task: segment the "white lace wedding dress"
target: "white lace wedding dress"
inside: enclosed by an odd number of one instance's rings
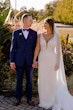
[[[47,44],[46,41],[42,33],[40,37],[40,42],[41,48],[38,59],[38,85],[39,101],[39,106],[44,108],[47,109],[51,107],[52,107],[52,110],[73,110],[73,98],[68,91],[66,81],[65,75],[63,62],[61,48],[60,43],[58,39],[58,36],[57,35],[53,35],[55,36],[49,40]],[[59,63],[60,65],[58,66],[60,66],[58,70],[56,71],[55,72],[55,67],[56,63],[59,59],[60,62]],[[58,55],[56,54],[59,53]]]

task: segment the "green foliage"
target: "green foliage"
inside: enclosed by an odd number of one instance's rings
[[[38,16],[37,17],[38,12],[39,11],[37,11],[33,8],[29,9],[28,11],[32,16],[33,18],[37,20]]]
[[[38,11],[37,16],[37,20],[41,21],[43,19],[47,18],[48,16],[52,16],[55,9],[57,5],[58,1],[54,1],[52,2],[51,2],[45,5],[45,6],[44,10],[42,10]]]
[[[45,18],[49,16],[52,16],[55,9],[57,5],[58,1],[58,0],[51,2],[45,5],[45,6],[44,10],[41,10],[37,11],[33,8],[29,9],[28,12],[29,13],[34,17],[32,18],[34,18],[39,21],[40,21]]]
[[[1,46],[0,51],[1,61],[4,62],[5,62],[6,59],[9,58],[9,51],[10,49],[9,50],[10,46],[11,33],[9,28],[11,27],[9,25],[5,25],[1,27],[0,28],[0,48]],[[2,55],[2,56],[1,57],[1,55]]]
[[[67,76],[71,75],[71,74],[73,70],[73,42],[71,41],[69,41],[69,36],[68,34],[66,38],[62,36],[61,35],[62,46],[63,54],[63,58],[64,62],[65,72]]]
[[[8,46],[7,45],[9,44],[4,45],[8,38],[10,37],[8,36],[9,34],[8,35],[9,31],[7,27],[8,26],[3,26],[5,20],[8,14],[9,10],[9,8],[6,8],[6,4],[1,4],[0,11],[0,90],[5,86],[3,84],[6,77],[6,76],[3,72],[3,65],[5,61],[4,59],[8,59],[6,57],[8,53],[7,54],[7,50],[6,52],[3,51],[7,48],[8,50]],[[6,34],[7,34],[7,35],[6,36]]]
[[[54,12],[53,16],[55,20],[55,21],[60,22],[67,24],[73,24],[73,0],[60,0]]]
[[[50,3],[45,5],[44,15],[44,19],[45,18],[49,16],[53,16],[53,13],[56,7],[57,7],[58,1],[58,0],[51,2]]]
[[[5,79],[6,79],[7,75],[5,74],[7,70],[5,71],[4,72],[4,67],[7,67],[3,65],[7,62],[7,61],[9,58],[10,44],[11,40],[10,42],[11,37],[10,26],[8,25],[4,25],[0,27],[0,87],[3,88],[3,84]]]
[[[0,25],[3,25],[6,18],[8,14],[10,8],[9,7],[7,8],[2,10],[1,14],[0,15]]]
[[[0,15],[2,11],[7,7],[6,3],[1,3],[0,1]]]

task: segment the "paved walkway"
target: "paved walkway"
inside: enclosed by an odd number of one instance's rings
[[[0,96],[0,110],[46,110],[42,108],[39,108],[38,105],[38,97],[34,97],[33,100],[34,100],[36,105],[33,107],[34,106],[29,106],[26,102],[26,98],[24,96],[22,99],[22,103],[18,106],[13,106],[13,101],[14,103],[15,99],[14,97],[8,97]],[[47,109],[50,110],[52,109]]]

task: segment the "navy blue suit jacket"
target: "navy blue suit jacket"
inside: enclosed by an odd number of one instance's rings
[[[28,37],[26,40],[22,32],[22,29],[17,29],[19,30],[14,31],[12,35],[12,39],[10,51],[10,63],[14,62],[16,65],[23,66],[25,63],[26,61],[27,65],[32,65],[33,58],[35,46],[36,46],[37,32],[31,29],[29,31]]]

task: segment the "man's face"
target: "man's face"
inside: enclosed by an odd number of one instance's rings
[[[31,26],[33,22],[32,16],[28,16],[27,18],[24,18],[23,22],[24,26],[28,27],[32,27]]]

